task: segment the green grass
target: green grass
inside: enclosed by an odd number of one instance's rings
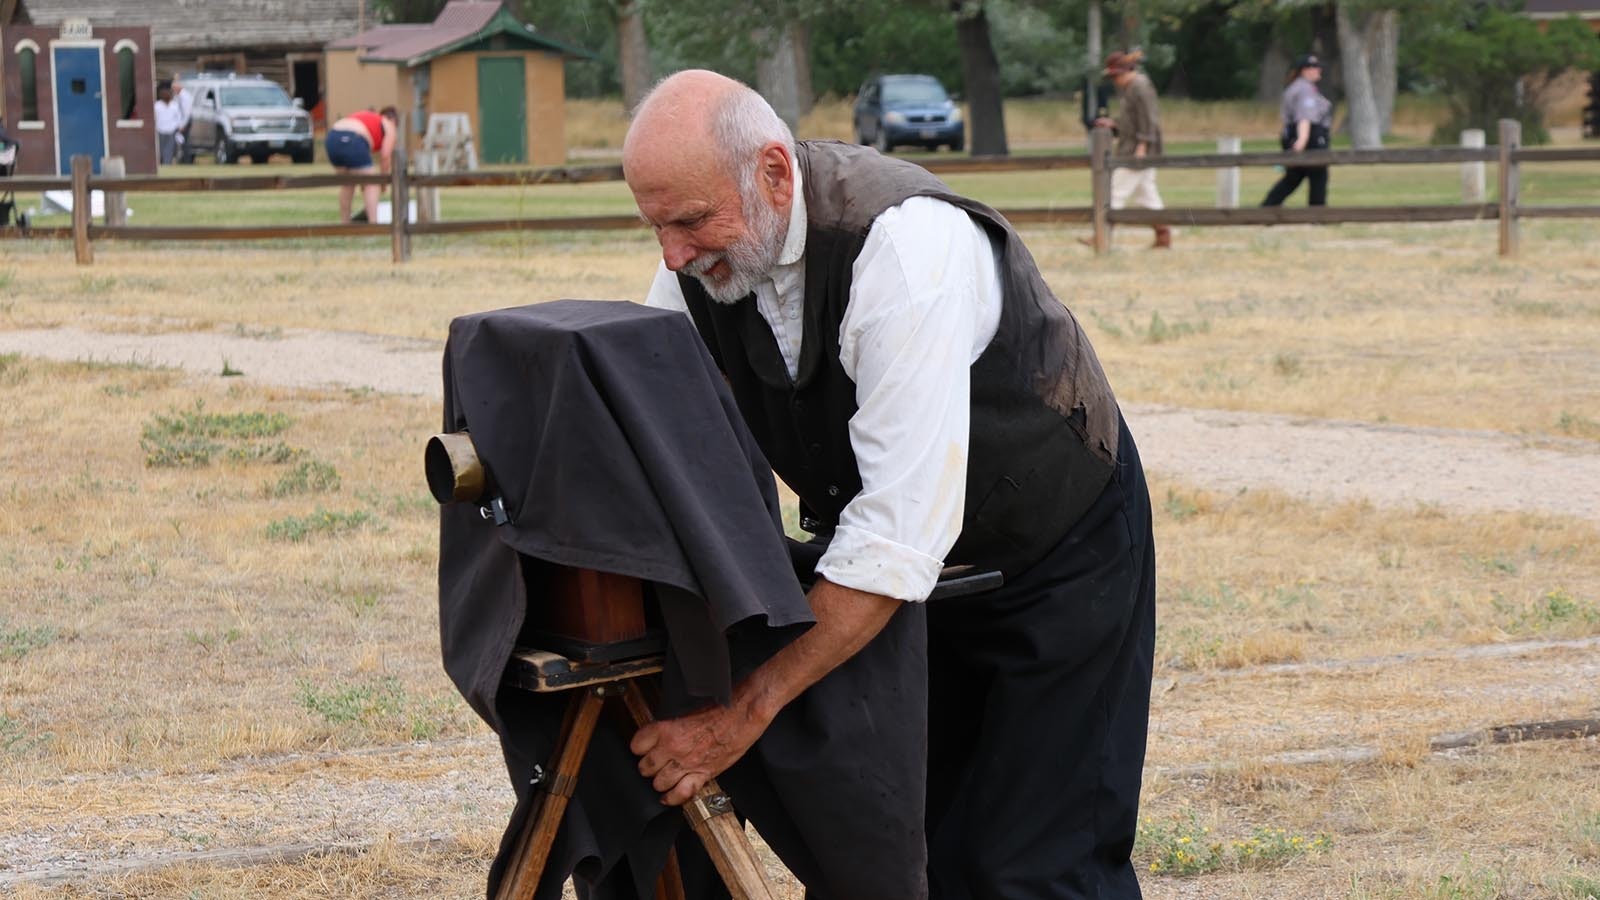
[[[0,662],[17,661],[32,651],[44,648],[55,642],[59,636],[59,632],[55,627],[47,625],[11,628],[0,626]]]
[[[248,412],[222,414],[205,412],[203,401],[196,401],[193,410],[173,409],[170,414],[156,414],[143,426],[141,440],[147,466],[153,468],[197,468],[209,465],[216,455],[225,451],[229,459],[238,462],[258,462],[281,463],[292,460],[299,452],[279,442],[267,444],[248,443],[249,439],[276,435],[291,426],[293,420],[281,413]],[[247,441],[243,445],[228,447],[223,441]]]
[[[24,722],[10,714],[0,713],[0,754],[11,756],[24,756],[46,744],[54,735],[50,733],[33,733]]]
[[[1304,857],[1321,853],[1330,847],[1331,841],[1327,834],[1298,835],[1281,828],[1258,826],[1245,838],[1223,840],[1214,836],[1211,828],[1202,824],[1195,812],[1189,810],[1182,814],[1162,821],[1144,820],[1139,824],[1134,854],[1144,870],[1155,874],[1181,876],[1198,876],[1222,870],[1267,870],[1283,868]]]
[[[302,517],[292,516],[270,522],[265,532],[267,539],[295,543],[302,542],[317,534],[332,534],[360,529],[373,523],[374,519],[370,513],[360,510],[347,513],[319,509],[310,515]]]
[[[276,482],[265,485],[264,490],[267,495],[273,497],[284,497],[298,494],[335,492],[340,489],[340,476],[333,465],[311,460],[302,462],[290,471],[283,474]]]
[[[303,680],[298,685],[297,701],[301,707],[316,714],[329,724],[346,724],[399,715],[407,703],[406,691],[397,678],[386,677],[357,685],[323,689]]]

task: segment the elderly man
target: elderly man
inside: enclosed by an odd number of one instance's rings
[[[663,81],[639,106],[624,145],[624,175],[664,254],[647,302],[688,312],[731,386],[742,415],[778,474],[801,497],[803,525],[830,538],[809,596],[818,624],[737,684],[731,702],[641,729],[631,746],[666,803],[680,803],[747,752],[781,708],[861,648],[906,604],[925,600],[945,564],[1000,570],[1007,583],[995,592],[928,603],[929,685],[926,834],[931,897],[1137,897],[1131,862],[1147,723],[1154,631],[1154,555],[1149,502],[1138,455],[1087,335],[1047,287],[1016,232],[993,209],[956,195],[921,167],[837,142],[796,142],[765,101],[745,86],[709,71],[684,71]]]
[[[1112,128],[1116,137],[1115,151],[1118,156],[1139,158],[1163,153],[1163,148],[1157,95],[1151,80],[1137,68],[1142,58],[1141,51],[1114,52],[1108,56],[1104,71],[1116,87],[1119,100],[1119,113],[1115,120],[1103,117],[1096,120],[1095,125]],[[1124,209],[1130,200],[1144,209],[1161,210],[1164,206],[1156,185],[1156,170],[1151,168],[1140,169],[1118,168],[1112,172],[1111,209]],[[1172,246],[1170,226],[1155,224],[1153,249],[1168,249]]]

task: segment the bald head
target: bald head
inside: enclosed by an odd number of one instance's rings
[[[625,171],[638,168],[642,164],[667,159],[689,162],[708,163],[715,159],[712,137],[714,117],[734,91],[749,90],[736,81],[706,70],[688,70],[668,77],[659,83],[638,105],[624,141],[623,154]]]
[[[730,179],[743,190],[750,189],[764,149],[776,143],[792,158],[795,143],[787,127],[759,94],[738,81],[707,70],[686,70],[663,79],[638,105],[623,144],[623,171],[630,186],[669,179],[682,184],[683,180]]]

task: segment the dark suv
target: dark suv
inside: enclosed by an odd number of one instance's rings
[[[920,145],[932,151],[942,144],[956,151],[964,150],[965,143],[964,120],[960,109],[947,93],[938,79],[929,75],[897,74],[875,76],[864,83],[858,93],[853,115],[856,140],[863,144],[872,144],[881,152],[888,152],[901,145]]]
[[[278,85],[258,75],[242,76],[231,74],[206,73],[182,79],[184,90],[194,92],[186,143],[182,149],[183,161],[190,162],[200,153],[210,153],[219,164],[235,163],[241,156],[248,156],[256,163],[265,163],[272,154],[286,153],[297,163],[311,163],[315,154],[310,115]]]

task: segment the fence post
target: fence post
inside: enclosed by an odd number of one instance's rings
[[[1462,203],[1483,203],[1486,193],[1486,163],[1481,160],[1465,162],[1461,164]],[[1486,135],[1483,129],[1467,129],[1460,132],[1461,147],[1469,149],[1484,149],[1486,145]]]
[[[1111,191],[1111,171],[1107,165],[1111,148],[1111,133],[1109,128],[1102,126],[1093,128],[1090,138],[1090,158],[1092,201],[1091,209],[1092,237],[1094,252],[1098,255],[1108,252],[1110,245],[1110,224],[1108,219]]]
[[[418,192],[418,216],[420,222],[434,222],[439,221],[438,187],[419,187]],[[438,151],[424,151],[419,152],[415,160],[415,167],[419,175],[430,175],[437,174],[441,168],[439,161],[442,154]]]
[[[76,262],[82,266],[93,263],[93,255],[89,237],[89,228],[91,216],[91,196],[89,181],[93,163],[89,156],[80,154],[71,157],[72,199],[72,227]]]
[[[400,263],[408,260],[410,253],[409,230],[409,186],[406,168],[407,162],[404,146],[396,146],[393,151],[390,192],[391,196],[391,229],[393,262]]]
[[[124,192],[105,191],[104,196],[104,215],[105,225],[113,227],[126,225],[126,196]],[[124,158],[119,156],[103,157],[101,165],[101,175],[107,178],[124,178],[126,172]]]
[[[1504,257],[1515,256],[1518,251],[1519,238],[1517,216],[1520,183],[1518,170],[1513,154],[1520,148],[1521,126],[1517,120],[1503,119],[1499,121],[1499,254]]]
[[[1240,168],[1236,167],[1219,168],[1217,174],[1217,192],[1216,207],[1229,209],[1238,208],[1239,202]],[[1217,138],[1217,153],[1222,154],[1231,154],[1236,155],[1241,152],[1242,142],[1239,136]]]

